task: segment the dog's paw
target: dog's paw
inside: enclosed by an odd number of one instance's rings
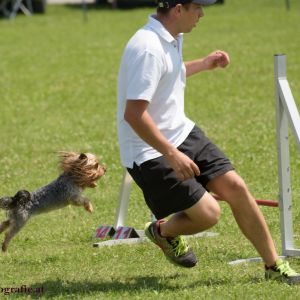
[[[89,212],[90,213],[94,212],[93,211],[93,207],[91,203],[89,202],[87,203],[85,203],[84,206],[85,210]]]

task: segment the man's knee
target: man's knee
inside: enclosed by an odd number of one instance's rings
[[[246,200],[244,199],[252,200],[253,197],[251,196],[247,186],[243,179],[236,173],[231,174],[233,175],[225,179],[221,186],[218,186],[216,193],[219,196],[225,201],[230,204],[235,202],[238,201],[242,201],[242,199]]]
[[[230,188],[232,192],[241,193],[247,193],[248,191],[247,185],[241,177],[237,175],[230,181],[230,185],[229,188]]]
[[[205,194],[191,209],[185,210],[187,214],[192,221],[196,224],[198,223],[202,225],[202,227],[205,222],[206,227],[209,228],[217,224],[220,218],[221,213],[221,209],[218,203],[210,194],[206,193]]]
[[[239,197],[248,193],[249,193],[247,186],[243,179],[234,171],[231,171],[217,178],[209,185],[208,186],[211,190],[217,194],[222,197],[222,199],[226,201],[231,199],[233,197],[237,196]]]
[[[220,218],[221,214],[221,209],[217,201],[213,200],[212,200],[207,207],[206,213],[207,221],[208,225],[211,227],[217,224]]]

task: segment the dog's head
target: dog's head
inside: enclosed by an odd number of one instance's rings
[[[83,188],[88,187],[93,188],[97,186],[97,181],[106,173],[106,168],[99,163],[99,159],[95,155],[90,153],[85,153],[69,152],[59,151],[60,163],[60,167],[62,171],[68,173],[72,178],[76,184]]]

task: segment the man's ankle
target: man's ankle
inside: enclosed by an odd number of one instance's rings
[[[159,220],[157,224],[158,226],[158,231],[159,235],[163,238],[164,238],[170,239],[175,238],[169,234],[166,230],[166,223],[168,223],[164,220]]]

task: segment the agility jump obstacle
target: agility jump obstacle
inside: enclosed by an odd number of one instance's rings
[[[288,82],[286,76],[286,55],[274,55],[275,85],[276,123],[278,162],[279,201],[260,199],[255,200],[258,205],[273,207],[279,207],[280,211],[280,219],[282,250],[282,257],[287,256],[300,256],[300,249],[295,249],[294,244],[293,222],[292,211],[292,199],[291,190],[288,130],[290,124],[294,136],[295,136],[298,148],[300,152],[300,117]],[[110,237],[113,239],[98,243],[94,243],[95,247],[124,243],[130,244],[140,242],[146,240],[142,230],[136,230],[131,227],[125,227],[125,221],[128,209],[131,187],[133,180],[125,168],[123,176],[115,218],[114,226],[103,225],[98,228],[96,234],[100,239],[106,237]],[[261,258],[254,258],[242,259],[231,262],[230,264],[234,264],[244,262],[254,262],[261,261]],[[214,236],[218,233],[204,232],[195,236]],[[222,200],[216,195],[214,195],[217,200]],[[152,214],[152,219],[155,219]]]
[[[300,118],[286,75],[286,55],[274,55],[275,83],[276,118],[277,129],[278,174],[279,194],[280,223],[281,227],[282,255],[287,256],[300,256],[300,249],[295,249],[294,244],[293,222],[292,209],[292,196],[291,187],[290,168],[289,139],[288,129],[290,125],[300,153]]]

